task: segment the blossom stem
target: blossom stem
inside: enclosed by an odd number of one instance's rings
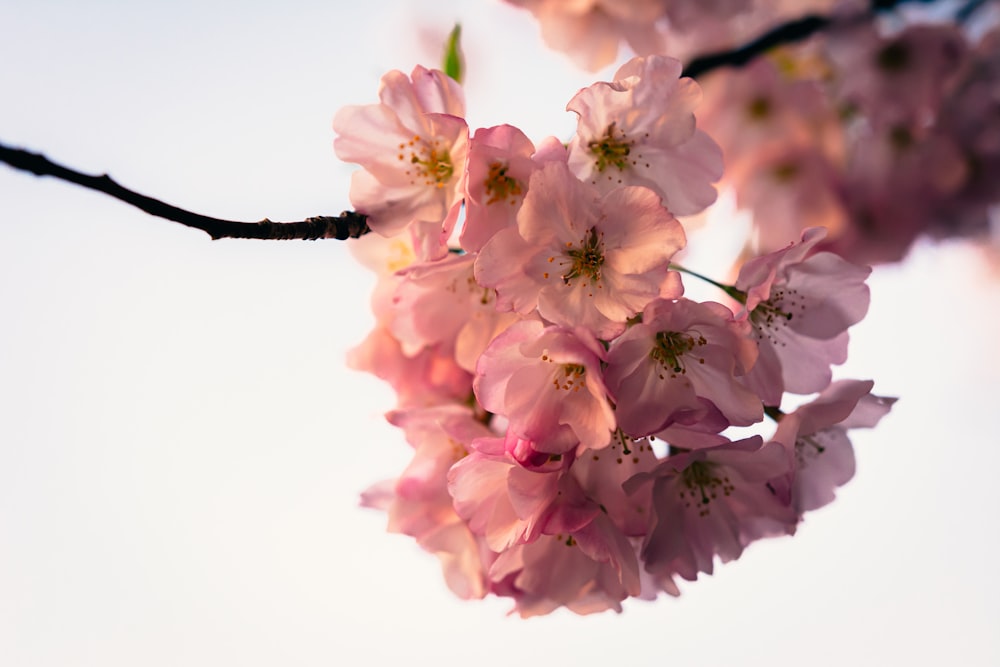
[[[351,211],[345,211],[339,216],[318,216],[295,222],[274,222],[265,218],[258,222],[243,222],[218,219],[188,211],[125,188],[116,182],[106,174],[98,176],[85,174],[52,162],[43,155],[13,148],[0,144],[0,160],[14,168],[30,172],[38,176],[52,176],[108,195],[138,208],[151,215],[167,219],[208,233],[213,239],[232,238],[275,240],[313,240],[323,238],[333,238],[341,240],[359,237],[369,232],[366,215]]]
[[[699,273],[677,264],[671,263],[669,268],[687,274],[700,279],[722,290],[738,302],[745,304],[747,296],[744,292],[738,289],[734,286],[721,283]]]

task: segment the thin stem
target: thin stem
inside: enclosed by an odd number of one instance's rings
[[[339,216],[318,216],[295,222],[274,222],[266,218],[258,222],[242,222],[219,219],[191,212],[125,188],[106,175],[97,176],[85,174],[52,162],[42,155],[0,144],[0,161],[18,169],[30,172],[38,176],[52,176],[108,195],[138,208],[151,215],[167,219],[208,233],[213,239],[232,238],[275,240],[313,240],[323,238],[333,238],[341,240],[360,237],[370,231],[365,215],[346,210]]]
[[[671,263],[669,268],[692,276],[702,280],[722,290],[734,299],[741,303],[745,304],[747,296],[746,293],[738,289],[734,286],[721,283],[699,273],[677,264]]]

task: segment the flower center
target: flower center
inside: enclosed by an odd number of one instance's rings
[[[759,121],[771,116],[772,106],[770,99],[766,97],[761,96],[753,99],[746,109],[747,114],[751,120]]]
[[[574,546],[578,543],[572,535],[567,535],[564,539],[564,535],[560,533],[555,536],[555,539],[559,542],[565,544],[565,546],[570,547]]]
[[[778,341],[773,335],[776,330],[787,327],[797,311],[800,317],[805,308],[805,303],[799,296],[797,290],[782,287],[775,290],[771,297],[767,300],[759,303],[750,314],[750,320],[759,338],[769,338],[774,342]]]
[[[562,275],[563,282],[568,286],[573,279],[583,276],[593,283],[600,281],[602,274],[602,267],[604,262],[603,245],[601,241],[602,235],[592,226],[582,241],[580,247],[572,247],[565,253],[570,261],[570,269]]]
[[[686,508],[697,507],[699,515],[703,517],[709,515],[709,507],[711,500],[717,499],[720,492],[724,496],[728,496],[736,489],[727,476],[721,476],[715,471],[716,466],[710,463],[702,461],[694,461],[681,474],[682,487],[678,493]]]
[[[891,74],[899,73],[907,68],[910,63],[911,55],[906,44],[900,41],[894,41],[882,48],[876,55],[876,63],[879,68],[884,71]]]
[[[773,167],[771,171],[773,178],[779,183],[788,184],[795,180],[799,172],[799,166],[792,162],[785,162]]]
[[[686,375],[686,369],[683,362],[682,357],[691,352],[696,348],[707,344],[707,340],[700,333],[697,338],[687,333],[671,331],[661,331],[656,334],[654,346],[650,353],[650,357],[661,365],[665,371],[670,372],[670,377],[676,377],[678,373]],[[704,364],[704,358],[697,358],[700,364]],[[662,373],[658,376],[662,379],[665,377]]]
[[[508,166],[500,161],[495,161],[489,165],[489,172],[483,184],[489,197],[486,204],[491,204],[511,198],[511,206],[516,203],[515,197],[522,195],[523,191],[520,182],[507,174]]]
[[[588,148],[596,158],[595,163],[597,171],[602,172],[610,166],[616,167],[623,172],[630,164],[635,164],[635,160],[630,160],[630,155],[635,142],[628,140],[625,132],[616,128],[616,122],[612,122],[607,128],[603,137],[588,142]]]
[[[411,140],[405,143],[400,143],[398,158],[401,162],[409,163],[410,167],[405,170],[405,174],[410,177],[411,185],[423,180],[423,184],[441,188],[453,177],[454,170],[448,150],[441,138],[435,138],[429,142],[422,139],[419,135],[415,135]]]
[[[826,451],[826,447],[822,444],[821,439],[825,431],[821,431],[811,435],[803,436],[796,439],[795,444],[795,457],[799,467],[802,468],[806,467],[811,460],[815,460]]]
[[[577,364],[563,364],[561,368],[557,370],[553,378],[553,385],[557,391],[562,390],[577,392],[586,385],[586,369],[583,365]]]

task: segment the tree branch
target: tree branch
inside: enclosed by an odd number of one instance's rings
[[[0,145],[0,162],[39,176],[51,176],[98,191],[130,204],[151,215],[167,219],[206,232],[213,238],[244,238],[276,240],[335,238],[341,240],[360,237],[370,231],[365,214],[345,210],[340,216],[318,216],[295,222],[273,222],[266,218],[258,222],[242,222],[217,219],[185,210],[125,188],[106,175],[96,176],[84,174],[52,162],[42,155]],[[837,23],[867,20],[876,13],[909,2],[928,3],[936,0],[871,0],[871,10],[843,20],[819,15],[811,15],[780,25],[742,47],[695,58],[683,69],[682,76],[695,78],[719,67],[744,65],[773,47],[803,40]],[[985,0],[971,0],[965,11],[972,14]]]
[[[829,17],[811,15],[781,25],[739,48],[698,57],[692,60],[684,69],[681,76],[696,78],[722,66],[740,67],[774,47],[803,40],[830,25],[833,21]]]
[[[777,26],[756,39],[740,47],[731,50],[718,52],[694,58],[684,69],[681,76],[696,78],[720,67],[741,67],[772,48],[801,41],[833,25],[845,25],[870,19],[876,13],[894,9],[897,5],[911,3],[930,4],[936,0],[871,0],[870,11],[841,18],[817,15],[809,15]]]
[[[138,193],[123,187],[106,174],[99,176],[88,175],[54,163],[42,155],[0,145],[0,161],[18,169],[30,172],[38,176],[52,176],[103,193],[132,205],[151,215],[167,219],[206,232],[214,239],[231,238],[274,240],[314,240],[324,238],[343,239],[360,237],[370,231],[365,214],[345,210],[340,216],[318,216],[295,222],[274,222],[265,218],[258,222],[243,222],[218,219],[191,212]]]

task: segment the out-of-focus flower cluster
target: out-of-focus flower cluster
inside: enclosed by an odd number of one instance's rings
[[[698,122],[721,146],[726,158],[726,175],[719,187],[734,190],[738,205],[754,214],[755,232],[750,246],[755,253],[777,250],[809,226],[826,226],[830,233],[823,247],[855,262],[870,264],[902,260],[917,237],[989,237],[1000,221],[1000,12],[994,3],[929,1],[906,3],[846,1],[785,2],[778,0],[641,0],[619,1],[507,0],[534,12],[546,40],[592,70],[614,61],[621,41],[639,54],[667,53],[685,58],[744,43],[787,20],[818,11],[830,19],[829,27],[800,43],[776,49],[740,68],[720,68],[700,78],[705,94]],[[876,14],[872,7],[899,4],[897,9]]]
[[[529,10],[539,22],[543,39],[551,48],[567,53],[579,67],[594,71],[616,62],[623,43],[638,55],[667,54],[685,60],[691,57],[740,45],[775,23],[796,19],[812,13],[829,11],[835,7],[845,12],[845,5],[857,5],[859,0],[709,0],[504,0],[510,4]]]
[[[379,275],[373,303],[377,326],[352,355],[352,364],[389,382],[399,401],[388,417],[413,447],[413,461],[398,478],[369,488],[362,502],[388,512],[389,530],[409,535],[440,558],[448,584],[460,597],[507,596],[524,617],[566,607],[580,614],[620,608],[624,598],[678,594],[677,581],[712,572],[716,560],[733,561],[755,539],[793,533],[804,512],[825,505],[854,472],[849,429],[874,426],[892,403],[871,393],[872,381],[832,381],[831,366],[846,360],[849,328],[867,314],[869,270],[817,249],[826,232],[817,226],[787,239],[781,248],[745,261],[734,284],[720,284],[719,303],[685,298],[690,271],[671,262],[688,241],[678,216],[698,213],[713,202],[722,172],[721,150],[695,120],[701,90],[672,58],[652,56],[631,60],[613,78],[579,91],[567,105],[579,118],[576,134],[566,145],[552,137],[535,144],[516,127],[505,125],[468,132],[461,88],[442,73],[417,67],[409,77],[397,71],[383,76],[378,104],[341,109],[334,120],[337,155],[362,166],[352,182],[351,201],[376,233],[356,241],[357,255]],[[793,410],[781,409],[787,394],[814,395]],[[735,430],[760,432],[733,440]]]

